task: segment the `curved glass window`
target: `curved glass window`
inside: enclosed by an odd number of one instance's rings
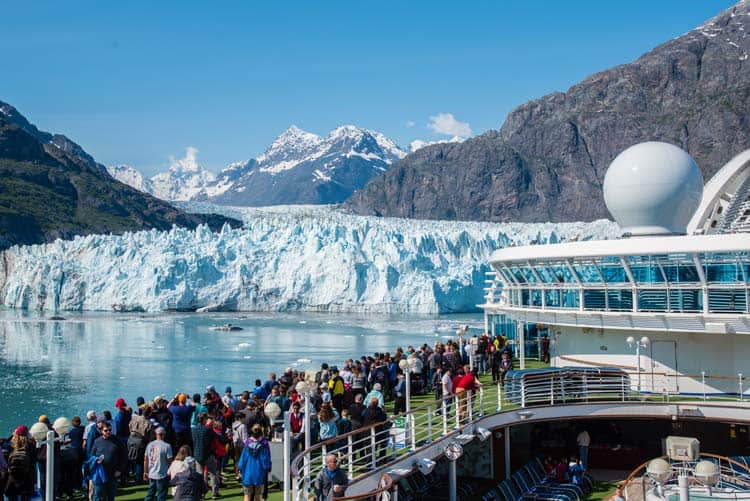
[[[551,290],[545,290],[545,297],[546,307],[551,308],[557,308],[562,307],[562,291],[557,289],[553,289]]]
[[[603,283],[603,278],[598,267],[594,262],[589,264],[574,264],[573,266],[578,276],[582,283]]]
[[[519,267],[512,267],[508,269],[512,274],[517,283],[525,284],[527,282],[525,277],[523,273],[522,274]]]
[[[696,268],[693,263],[671,263],[669,264],[663,264],[662,269],[668,282],[673,283],[700,283],[700,279]]]
[[[655,264],[650,263],[648,264],[630,264],[631,271],[636,282],[640,284],[662,283],[666,282],[664,276],[660,268]]]

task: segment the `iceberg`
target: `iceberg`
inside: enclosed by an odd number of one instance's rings
[[[57,311],[137,311],[152,312],[176,310],[247,311],[304,311],[429,314],[478,311],[477,305],[483,303],[485,272],[489,270],[488,260],[493,250],[510,245],[542,244],[573,239],[613,238],[620,234],[618,225],[606,220],[584,223],[496,223],[432,221],[354,216],[333,207],[306,207],[232,208],[195,204],[193,211],[218,211],[242,219],[245,227],[233,229],[227,225],[217,234],[204,225],[192,230],[176,227],[169,231],[145,231],[115,235],[94,235],[40,245],[13,247],[0,254],[0,304],[14,308]]]

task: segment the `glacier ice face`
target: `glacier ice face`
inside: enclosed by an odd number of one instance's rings
[[[509,245],[568,240],[574,238],[613,238],[620,233],[613,222],[549,224],[438,222],[347,215],[334,208],[316,207],[225,208],[197,205],[195,211],[218,211],[244,220],[245,228],[233,229],[227,226],[217,234],[202,226],[193,231],[179,228],[164,232],[154,230],[120,235],[95,235],[42,245],[14,247],[0,255],[0,301],[8,307],[53,310],[100,310],[157,311],[177,309],[264,311],[300,310],[341,312],[426,313],[476,311],[476,305],[483,302],[484,273],[492,250]]]

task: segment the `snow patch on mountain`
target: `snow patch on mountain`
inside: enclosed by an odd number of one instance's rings
[[[153,195],[164,200],[173,201],[185,201],[193,199],[198,195],[205,192],[206,187],[214,182],[215,177],[212,173],[201,166],[197,161],[198,149],[191,146],[186,149],[186,156],[180,160],[170,156],[170,167],[168,172],[157,174],[151,178]]]
[[[612,222],[549,224],[446,222],[353,216],[327,207],[275,207],[256,209],[190,204],[196,211],[220,211],[244,221],[244,228],[234,229],[226,226],[217,234],[202,226],[193,231],[176,227],[167,233],[154,230],[120,235],[95,235],[41,245],[10,248],[0,256],[0,302],[8,307],[51,310],[155,311],[202,308],[250,311],[286,311],[295,310],[340,312],[429,313],[476,311],[476,305],[483,302],[484,275],[491,252],[504,246],[592,238],[612,238],[619,234],[619,228]]]
[[[452,138],[443,140],[431,141],[415,140],[410,143],[409,148],[410,152],[414,152],[429,145],[447,143],[461,143],[466,139],[458,136],[453,136]]]
[[[153,187],[150,179],[144,177],[138,170],[131,166],[123,164],[121,165],[108,166],[107,170],[111,177],[138,190],[149,194],[153,193]]]

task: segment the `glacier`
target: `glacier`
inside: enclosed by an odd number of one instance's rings
[[[504,246],[594,238],[613,238],[619,235],[619,228],[614,222],[535,224],[428,221],[349,215],[334,207],[297,207],[237,208],[192,204],[195,212],[220,212],[243,220],[244,227],[233,229],[227,226],[217,233],[202,225],[193,231],[176,227],[169,231],[145,231],[115,235],[94,235],[46,244],[10,248],[0,255],[0,302],[7,307],[56,311],[74,310],[133,311],[153,312],[175,310],[224,311],[306,311],[427,314],[476,311],[483,298],[484,281],[491,252]]]

